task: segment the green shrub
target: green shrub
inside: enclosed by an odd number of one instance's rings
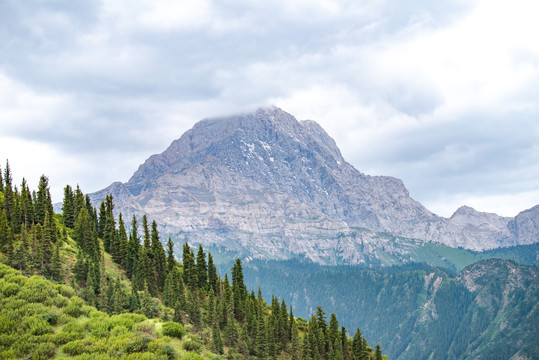
[[[140,352],[144,352],[148,349],[148,345],[151,341],[151,339],[146,337],[136,337],[136,338],[132,340],[127,344],[126,348],[126,352],[130,354]]]
[[[110,325],[107,317],[104,318],[100,317],[95,317],[91,319],[86,323],[86,327],[90,333],[94,336],[99,337],[105,337],[109,336],[110,330]]]
[[[117,359],[117,357],[112,357],[107,354],[88,354],[84,353],[75,357],[74,359],[79,360],[110,360]]]
[[[67,344],[67,343],[72,341],[77,340],[83,339],[84,335],[80,332],[72,332],[62,331],[60,332],[55,334],[53,338],[53,342],[59,345]]]
[[[5,279],[5,281],[12,283],[14,283],[18,285],[23,286],[29,281],[29,278],[20,274],[15,274],[13,275],[7,276]]]
[[[52,299],[52,302],[55,307],[62,308],[68,305],[69,303],[69,299],[66,297],[62,295],[58,295],[58,296]]]
[[[69,315],[65,314],[61,314],[59,317],[59,324],[62,325],[69,323],[75,320],[75,318]]]
[[[148,320],[146,320],[146,321],[135,324],[132,329],[136,332],[142,335],[155,336],[155,327],[152,321]]]
[[[85,331],[85,325],[87,321],[78,321],[75,319],[73,320],[68,322],[62,327],[62,331],[69,332],[81,332],[81,333]]]
[[[33,352],[32,357],[33,360],[43,360],[50,359],[54,357],[56,353],[56,348],[54,344],[47,342],[46,343],[42,343],[38,345],[37,349]]]
[[[110,356],[119,357],[126,353],[126,349],[128,345],[132,340],[129,333],[122,336],[114,336],[116,337],[110,336],[107,347],[107,352]]]
[[[52,298],[57,296],[58,292],[55,290],[50,282],[36,275],[30,278],[19,294],[20,298],[33,303],[46,303]]]
[[[174,322],[165,322],[162,327],[163,331],[163,335],[173,337],[180,339],[185,335],[185,331],[182,325],[178,323]]]
[[[18,324],[10,317],[8,317],[4,315],[0,315],[0,334],[8,334],[8,335],[14,332],[17,327]]]
[[[57,314],[53,313],[48,313],[43,315],[42,314],[41,318],[51,325],[57,325],[58,321],[59,318]]]
[[[71,287],[66,285],[60,284],[58,285],[56,285],[55,288],[59,293],[61,295],[65,297],[70,298],[74,296],[75,294],[75,290]]]
[[[5,347],[5,348],[9,348],[16,340],[17,342],[18,335],[14,334],[10,335],[6,334],[0,334],[0,348]]]
[[[125,335],[129,333],[129,331],[126,326],[122,325],[116,325],[110,332],[110,336],[116,337],[117,336]]]
[[[148,319],[144,316],[145,315],[130,313],[125,313],[123,314],[115,315],[110,317],[110,320],[111,328],[114,328],[116,326],[121,325],[125,326],[128,330],[132,330],[133,326],[146,320]]]
[[[0,292],[4,294],[7,297],[15,296],[19,291],[20,290],[20,286],[16,283],[8,282],[4,280],[0,280]]]
[[[21,328],[27,333],[34,335],[40,335],[47,334],[52,332],[52,328],[50,324],[44,320],[40,318],[35,317],[31,316],[33,317],[28,317],[24,318],[21,324]]]
[[[200,355],[196,353],[192,352],[189,352],[182,356],[181,360],[204,360],[204,358]]]
[[[67,354],[73,356],[79,355],[85,353],[91,353],[91,342],[90,342],[86,339],[80,339],[82,340],[77,340],[71,341],[66,344],[62,347],[62,351]]]
[[[7,360],[16,360],[17,358],[14,353],[13,350],[3,350],[5,351],[0,351],[0,359]]]
[[[6,278],[10,276],[19,275],[20,275],[20,272],[2,263],[0,263],[0,278]]]
[[[146,352],[142,352],[144,353],[135,353],[127,355],[122,356],[120,360],[161,360],[160,357],[152,353]]]
[[[160,347],[155,353],[163,356],[167,358],[165,359],[171,360],[176,358],[177,356],[177,354],[174,348],[171,346],[167,344],[164,344],[160,346]]]
[[[192,335],[188,335],[182,342],[182,346],[185,350],[199,353],[203,346],[203,344],[197,341]]]
[[[82,308],[84,304],[84,300],[77,296],[73,296],[70,300],[70,302],[67,306],[63,308],[63,312],[68,315],[77,318],[82,314]]]
[[[87,305],[83,305],[81,309],[81,314],[89,317],[90,313],[95,310],[95,308],[91,306]]]

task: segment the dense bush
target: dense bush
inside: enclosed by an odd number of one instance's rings
[[[185,335],[185,331],[182,325],[178,323],[174,322],[165,322],[162,327],[163,335],[173,337],[180,339]]]
[[[204,360],[204,358],[200,355],[196,353],[192,352],[189,352],[182,356],[181,360]]]
[[[203,346],[203,344],[197,340],[194,336],[188,334],[182,342],[182,346],[185,350],[199,353],[201,350]]]
[[[56,347],[53,343],[45,342],[47,343],[42,343],[38,345],[37,349],[33,352],[32,357],[33,360],[41,360],[50,359],[54,357],[56,353]]]
[[[70,302],[67,306],[63,308],[63,312],[68,315],[76,318],[80,316],[82,313],[82,307],[84,304],[84,300],[77,296],[73,296],[70,300]]]
[[[135,337],[137,338],[131,340],[127,345],[126,348],[126,352],[130,354],[138,352],[144,352],[148,349],[148,345],[151,341],[152,340],[146,337]]]

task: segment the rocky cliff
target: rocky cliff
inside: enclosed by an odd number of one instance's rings
[[[253,113],[221,118],[202,120],[170,145],[163,153],[152,156],[142,164],[127,183],[116,183],[90,196],[95,205],[109,192],[114,196],[117,210],[128,216],[147,214],[161,225],[161,231],[178,239],[236,250],[246,257],[282,259],[302,255],[320,262],[336,262],[361,263],[378,248],[392,245],[378,241],[381,233],[480,250],[504,245],[503,240],[512,244],[535,242],[533,232],[537,224],[530,220],[515,222],[513,228],[507,229],[512,220],[492,217],[485,222],[476,221],[480,216],[458,212],[450,219],[439,217],[411,198],[402,181],[393,177],[365,175],[346,162],[333,139],[315,121],[298,121],[291,115],[275,107],[257,110]],[[520,240],[522,231],[529,235]]]

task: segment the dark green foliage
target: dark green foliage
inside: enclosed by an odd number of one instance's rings
[[[176,322],[165,322],[162,327],[163,331],[163,335],[172,337],[180,339],[185,335],[185,331],[182,325]]]
[[[196,271],[198,284],[198,288],[202,290],[208,290],[208,278],[207,274],[208,270],[206,262],[206,256],[201,245],[199,246],[197,254]]]
[[[75,213],[74,194],[71,186],[67,185],[64,189],[64,194],[63,205],[62,207],[64,224],[66,227],[73,228],[75,221]]]

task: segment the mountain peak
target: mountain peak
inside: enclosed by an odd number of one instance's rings
[[[440,218],[411,198],[402,181],[393,177],[365,175],[346,162],[335,142],[320,125],[311,120],[298,121],[295,117],[279,108],[271,106],[248,113],[201,120],[160,154],[150,156],[125,184],[118,183],[92,196],[94,203],[101,200],[110,191],[116,200],[116,209],[126,216],[147,214],[159,220],[163,233],[207,246],[226,244],[250,257],[261,258],[287,258],[300,255],[319,261],[359,263],[385,245],[373,232],[379,232],[476,249],[493,248],[498,244],[491,234],[503,227],[506,220],[493,214],[484,214],[467,207],[462,208],[450,219]],[[357,229],[368,229],[372,232],[362,232]],[[524,228],[515,223],[515,229]]]

